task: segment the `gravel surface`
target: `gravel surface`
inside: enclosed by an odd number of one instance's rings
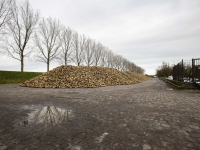
[[[120,150],[124,149],[153,150],[200,150],[200,91],[174,90],[167,86],[164,82],[157,79],[153,79],[132,85],[122,85],[93,88],[63,89],[37,88],[20,87],[18,84],[4,84],[0,85],[0,150],[9,149],[37,149],[46,150],[55,149],[88,150],[93,149],[100,150],[98,149],[106,150],[113,149]]]

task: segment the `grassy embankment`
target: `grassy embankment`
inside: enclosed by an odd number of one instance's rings
[[[24,73],[17,71],[0,71],[0,84],[16,83],[21,83],[32,78],[42,74],[42,72],[22,72]]]

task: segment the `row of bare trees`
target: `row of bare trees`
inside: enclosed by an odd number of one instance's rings
[[[34,57],[37,61],[43,62],[47,64],[47,71],[49,71],[49,67],[51,62],[56,60],[61,64],[66,65],[70,63],[74,63],[78,66],[82,65],[93,66],[101,66],[106,67],[115,68],[122,71],[130,71],[138,73],[144,74],[144,70],[120,55],[114,54],[111,50],[104,46],[100,43],[84,35],[80,35],[75,31],[62,25],[59,20],[53,19],[51,17],[47,18],[41,18],[38,11],[34,11],[30,4],[28,0],[18,4],[13,0],[0,0],[0,31],[2,39],[1,40],[1,52],[21,62],[21,70],[23,73],[24,63],[24,57],[30,57],[31,54],[35,54]]]

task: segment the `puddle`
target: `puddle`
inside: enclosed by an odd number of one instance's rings
[[[168,88],[167,90],[174,90],[172,88]]]
[[[68,120],[73,117],[72,112],[72,110],[69,110],[60,108],[53,106],[46,106],[32,112],[28,114],[28,116],[27,120],[24,121],[23,124],[44,124],[45,126],[47,125],[51,125],[53,126],[61,123]]]

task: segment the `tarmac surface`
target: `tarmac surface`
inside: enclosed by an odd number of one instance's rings
[[[17,84],[4,84],[0,85],[0,150],[11,149],[18,149],[22,150],[31,149],[49,150],[54,149],[63,150],[67,149],[74,150],[111,150],[109,149],[121,150],[200,150],[200,92],[190,90],[174,90],[167,86],[164,82],[157,79],[154,79],[133,85],[127,85],[113,86],[94,88],[66,89],[50,89],[21,87]]]

